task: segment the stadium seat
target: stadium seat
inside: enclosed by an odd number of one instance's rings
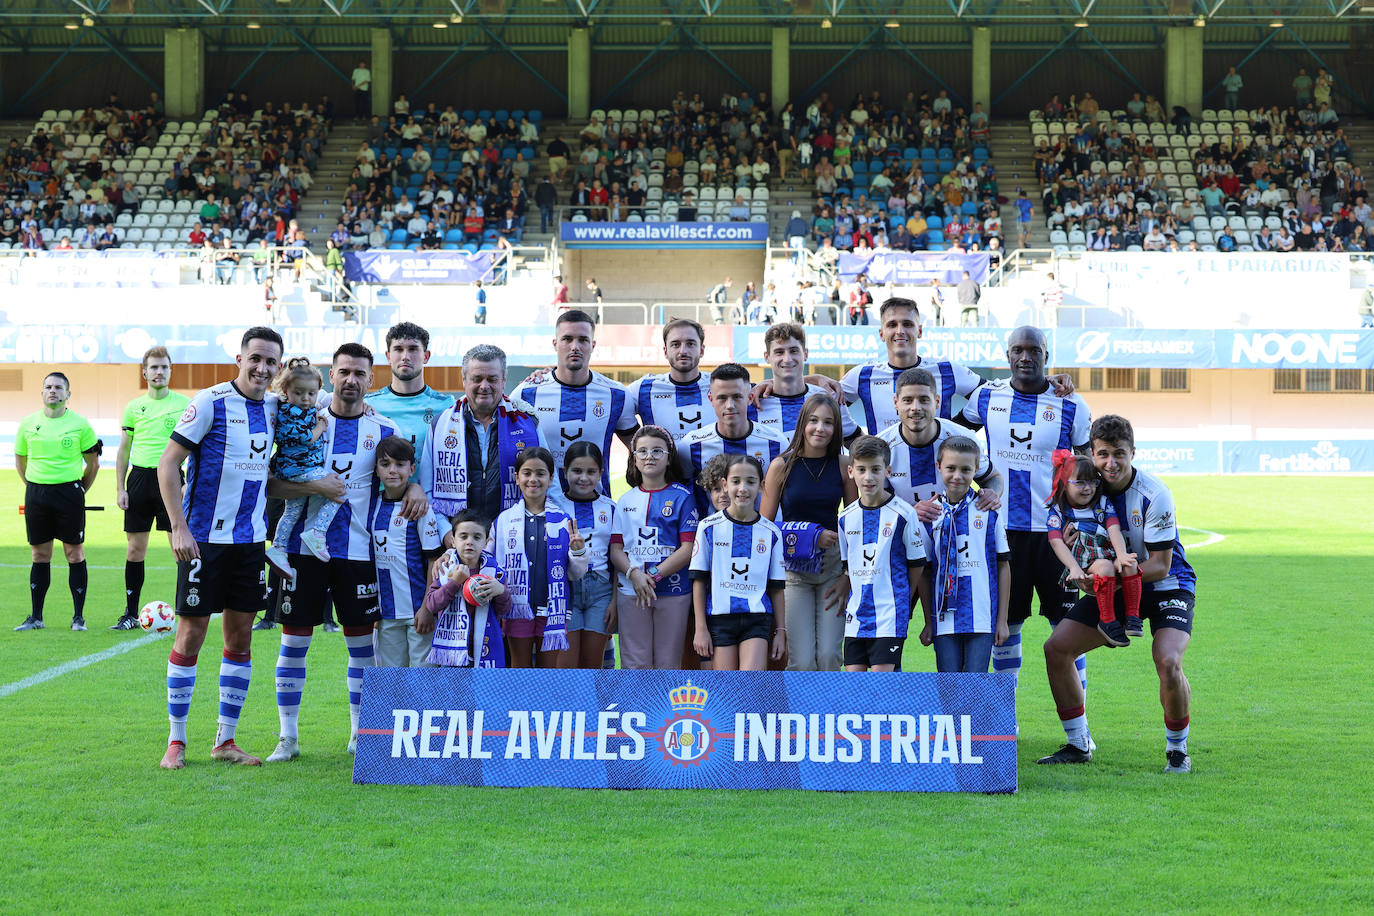
[[[1051,245],[1068,245],[1068,235],[1062,230],[1056,229],[1050,231],[1049,238]]]

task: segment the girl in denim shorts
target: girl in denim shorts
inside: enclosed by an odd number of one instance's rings
[[[578,441],[570,446],[564,458],[564,468],[567,484],[563,506],[568,515],[576,520],[578,530],[586,542],[588,569],[582,579],[571,583],[567,628],[570,650],[561,654],[560,667],[602,669],[607,642],[616,625],[616,600],[614,584],[608,561],[608,549],[616,508],[615,501],[598,491],[605,461],[599,446],[587,441]]]

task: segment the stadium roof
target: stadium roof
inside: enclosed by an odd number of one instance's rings
[[[1374,0],[1047,0],[0,0],[0,22],[79,28],[84,24],[167,27],[273,25],[377,27],[475,20],[496,23],[520,22],[569,26],[607,22],[673,24],[717,22],[818,25],[825,19],[835,24],[905,24],[961,22],[971,24],[1036,23],[1122,23],[1185,24],[1200,20],[1270,26],[1276,23],[1362,21],[1374,12]]]

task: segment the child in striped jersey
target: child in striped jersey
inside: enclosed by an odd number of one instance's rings
[[[327,476],[323,436],[327,429],[327,418],[316,408],[321,382],[320,372],[304,357],[296,357],[287,361],[273,383],[272,389],[280,397],[274,438],[276,449],[272,462],[274,473],[283,479],[294,482],[310,482]],[[301,543],[322,562],[330,559],[324,544],[326,533],[341,504],[319,496],[287,500],[276,529],[283,544],[304,511],[309,522],[301,536]],[[285,548],[275,543],[266,552],[268,563],[286,580],[294,580],[295,572],[289,564]]]
[[[768,656],[777,661],[785,655],[786,639],[783,590],[785,585],[781,531],[770,521],[761,517],[756,507],[763,474],[761,463],[751,455],[731,455],[726,470],[724,488],[729,494],[729,506],[707,517],[700,524],[693,546],[691,572],[696,633],[694,647],[701,656],[712,658],[714,670],[765,670]]]
[[[1099,612],[1098,628],[1110,647],[1129,646],[1129,637],[1144,635],[1140,612],[1142,581],[1134,554],[1127,549],[1115,509],[1100,487],[1100,478],[1092,459],[1064,450],[1056,450],[1052,455],[1054,473],[1052,494],[1047,503],[1048,536],[1051,548],[1066,568],[1060,581],[1095,595]],[[1117,620],[1114,602],[1119,579],[1123,595],[1126,620]],[[1064,534],[1071,525],[1078,532],[1071,549],[1065,541]]]
[[[376,446],[376,473],[383,487],[383,495],[377,504],[371,526],[381,616],[376,633],[376,663],[386,667],[420,667],[431,650],[431,634],[416,625],[416,612],[425,600],[431,562],[443,552],[442,532],[433,512],[428,509],[419,521],[406,520],[400,513],[400,503],[415,472],[415,448],[405,437],[394,435],[382,439]]]
[[[616,507],[614,501],[598,490],[604,473],[604,461],[600,447],[589,441],[578,441],[569,446],[564,458],[564,475],[567,482],[562,506],[584,537],[587,547],[587,570],[582,579],[572,583],[568,612],[567,633],[569,650],[560,654],[560,667],[599,669],[603,667],[605,649],[610,633],[614,632],[617,612],[615,591],[608,559]]]

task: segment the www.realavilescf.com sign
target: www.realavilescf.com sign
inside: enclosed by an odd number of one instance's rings
[[[354,775],[355,783],[524,787],[805,789],[839,791],[921,791],[1016,792],[1017,784],[1014,689],[1010,675],[986,674],[536,670],[378,669],[367,670]]]

